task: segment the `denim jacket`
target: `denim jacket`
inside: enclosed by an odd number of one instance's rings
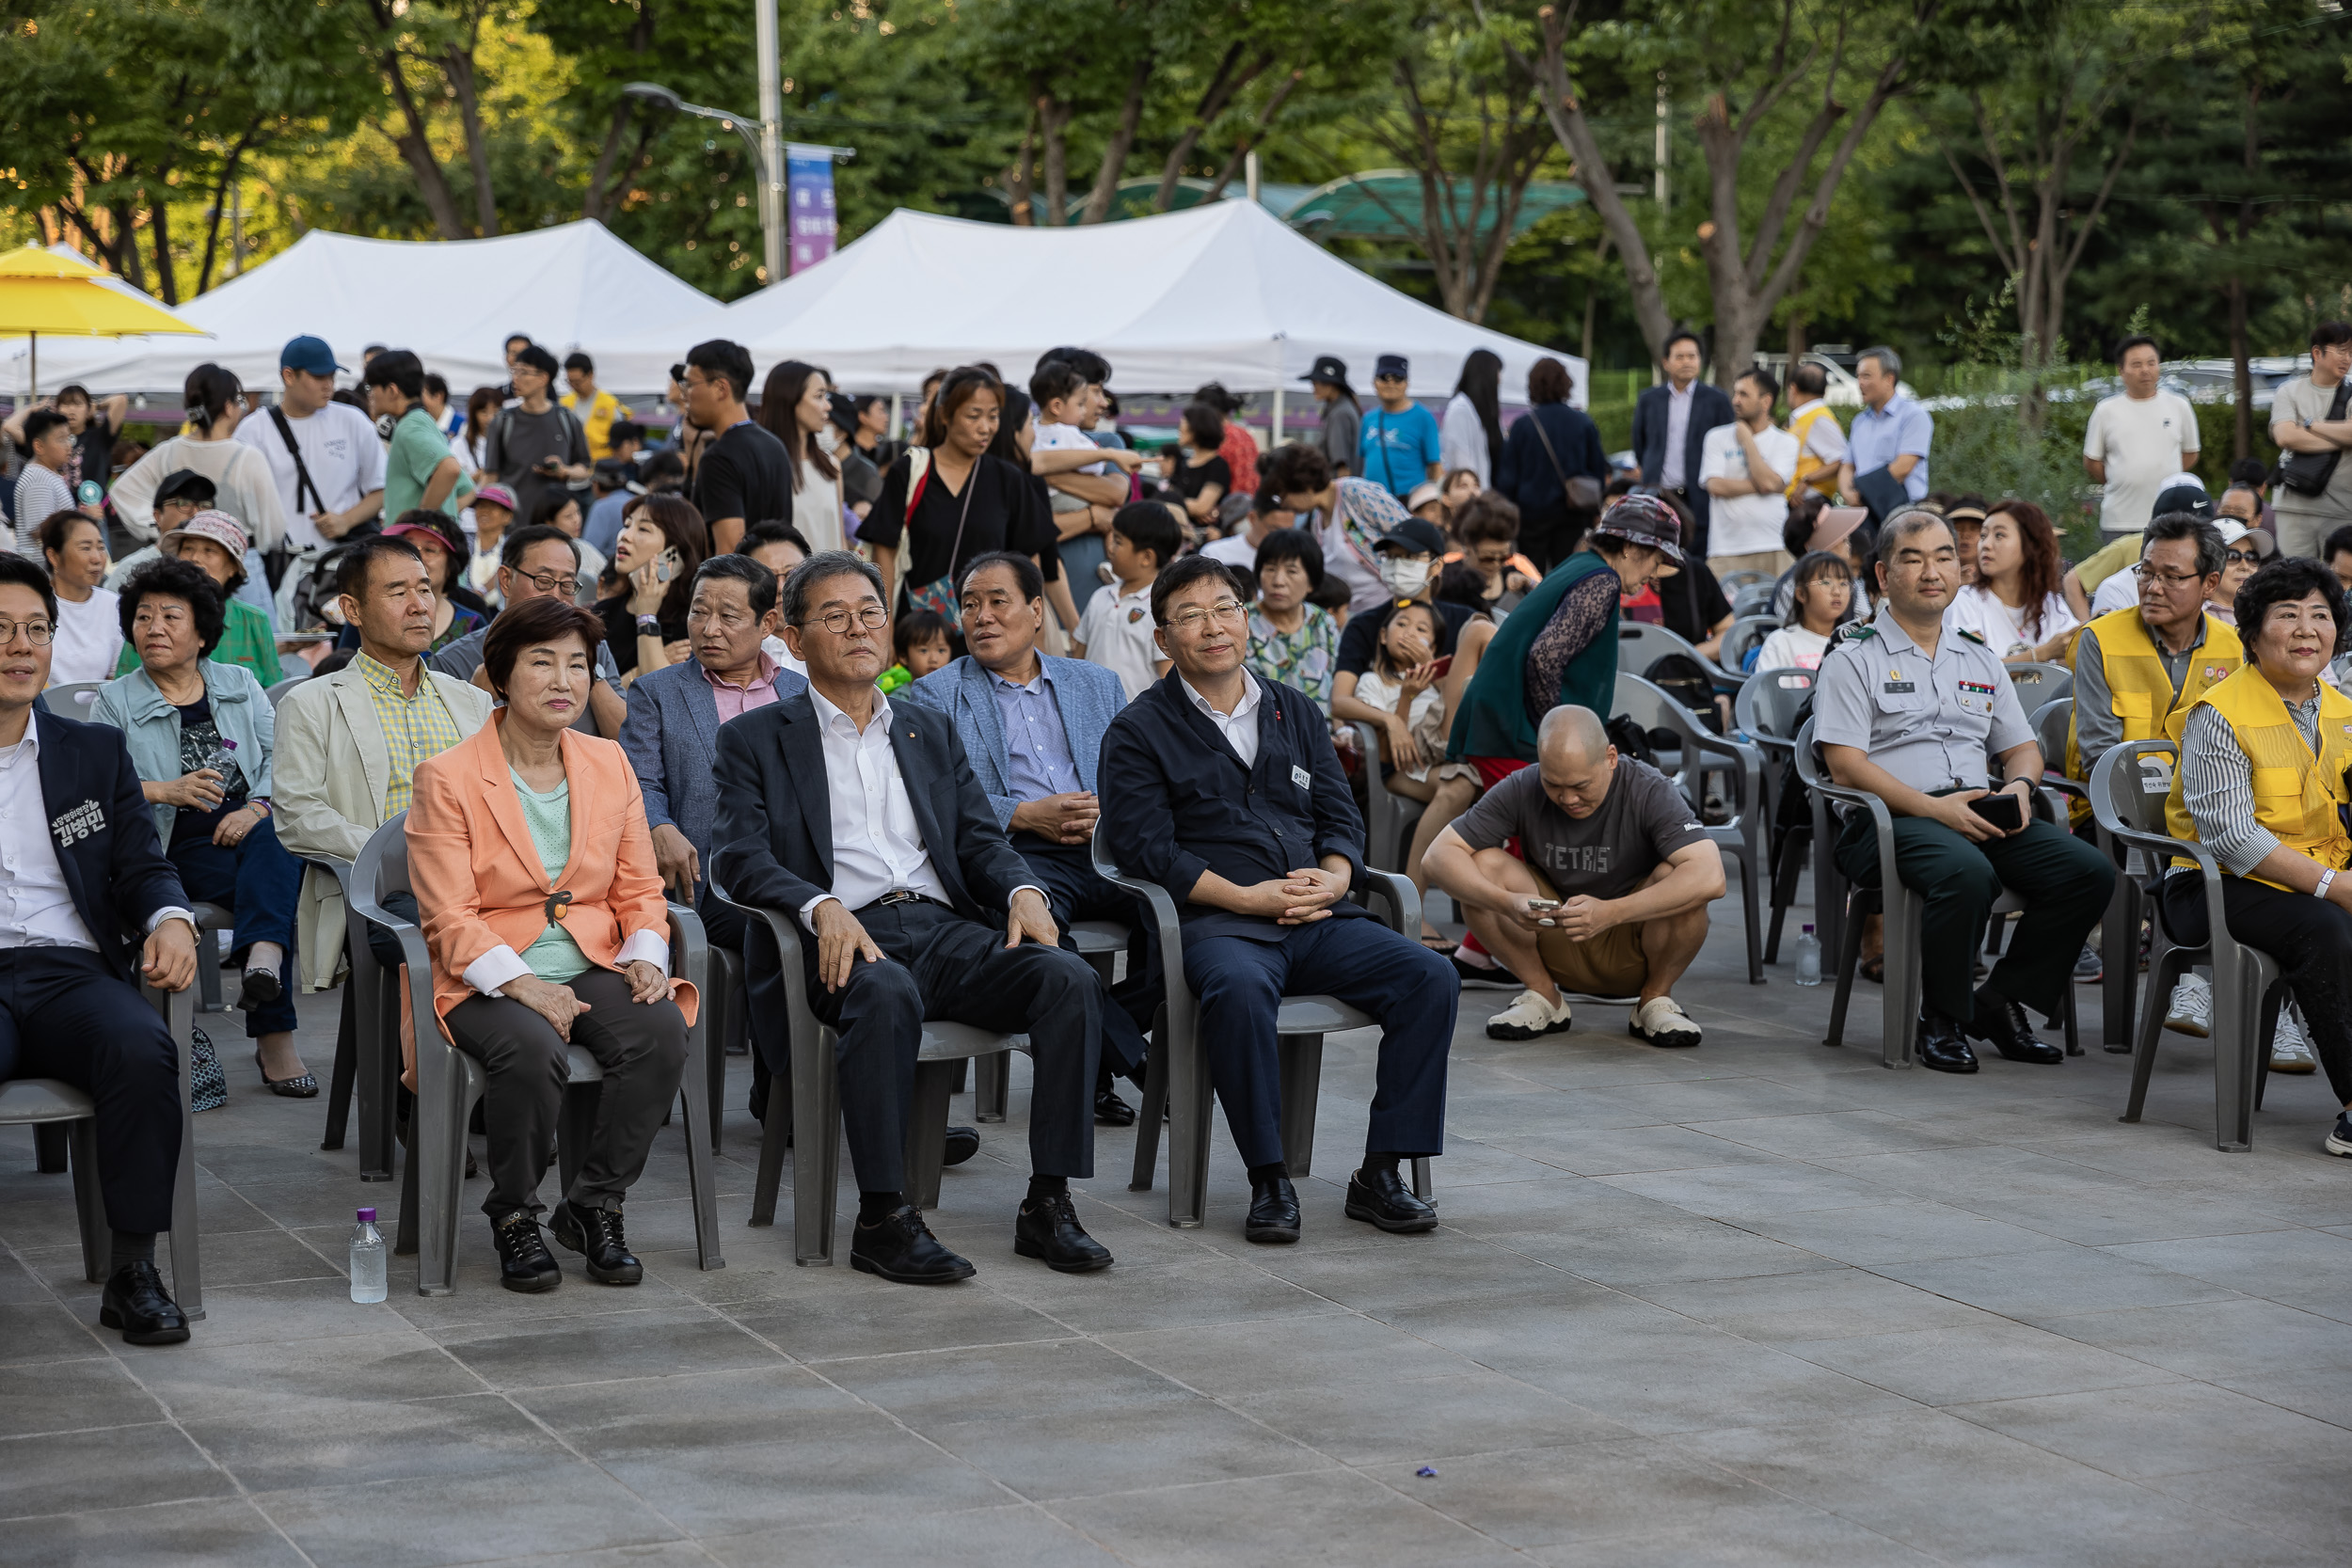
[[[91,720],[122,729],[135,766],[142,782],[164,782],[181,777],[181,739],[179,715],[143,667],[103,685],[91,707]],[[248,669],[206,658],[199,661],[215,722],[223,739],[232,744],[249,798],[265,800],[270,796],[275,713],[262,687]],[[162,846],[169,847],[177,807],[160,802],[150,802]]]

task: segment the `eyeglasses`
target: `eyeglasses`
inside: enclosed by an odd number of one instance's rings
[[[532,584],[543,594],[552,594],[577,580],[573,574],[552,572],[537,574],[526,573],[516,569],[516,576],[524,581]]]
[[[868,604],[854,611],[837,610],[816,618],[816,623],[835,636],[846,635],[850,630],[853,620],[862,628],[869,630],[880,629],[888,623],[888,613],[881,605]]]
[[[2167,572],[2149,572],[2143,571],[2143,580],[2152,579],[2167,589],[2176,590],[2201,584],[2203,578],[2201,575]]]
[[[1213,619],[1221,622],[1241,623],[1246,615],[1244,606],[1236,600],[1224,599],[1216,602],[1205,610],[1194,607],[1177,612],[1165,623],[1167,629],[1190,636],[1200,630]]]
[[[2230,549],[2225,551],[2224,561],[2228,564],[2258,564],[2262,558],[2258,551],[2240,549]]]
[[[52,624],[42,621],[10,622],[0,619],[0,646],[12,642],[21,629],[29,642],[36,646],[47,645],[52,640],[55,629]]]

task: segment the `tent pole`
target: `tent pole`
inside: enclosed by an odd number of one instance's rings
[[[29,356],[28,363],[28,403],[38,401],[38,332],[28,333]]]
[[[1272,425],[1270,433],[1269,452],[1282,445],[1284,411],[1285,388],[1278,375],[1272,397]]]
[[[895,392],[890,397],[890,420],[888,438],[895,443],[901,439],[904,430],[904,412],[901,395]]]

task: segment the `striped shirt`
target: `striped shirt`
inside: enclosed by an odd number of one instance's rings
[[[368,686],[372,704],[385,737],[390,770],[386,798],[386,819],[406,809],[411,800],[414,771],[422,762],[458,744],[465,737],[428,673],[420,666],[417,693],[412,698],[405,693],[399,673],[361,651],[352,657],[350,668],[358,672]]]
[[[2184,804],[2201,842],[2228,873],[2248,877],[2280,843],[2277,837],[2258,823],[2252,803],[2252,765],[2227,720],[2208,704],[2193,708],[2185,721],[2180,752]],[[2317,752],[2319,699],[2316,693],[2309,700],[2287,707],[2303,740]]]

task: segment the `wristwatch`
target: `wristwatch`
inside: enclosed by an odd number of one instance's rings
[[[660,636],[660,629],[658,616],[651,614],[639,614],[635,619],[637,630],[642,635]]]

